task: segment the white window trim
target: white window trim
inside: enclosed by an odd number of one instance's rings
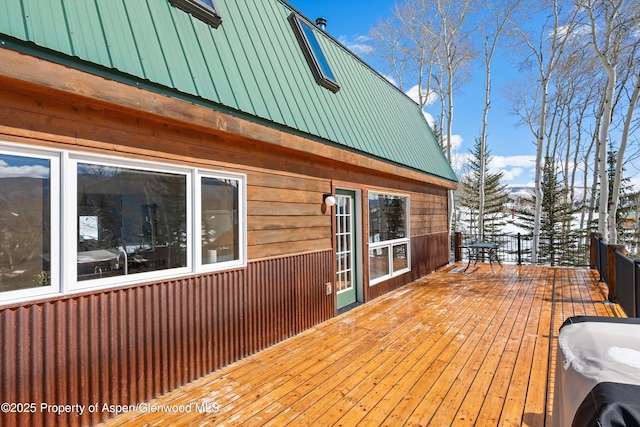
[[[11,155],[36,158],[49,160],[50,164],[50,210],[51,227],[50,268],[51,285],[45,286],[41,286],[32,288],[0,292],[0,305],[13,303],[59,294],[60,290],[60,255],[62,246],[60,244],[60,219],[60,184],[61,176],[60,167],[61,161],[59,152],[43,149],[27,148],[10,144],[4,145],[0,145],[0,152],[4,154]]]
[[[401,197],[405,199],[405,221],[406,237],[398,239],[388,240],[377,242],[368,242],[369,251],[367,253],[367,261],[370,266],[370,251],[375,249],[384,248],[388,248],[388,260],[389,270],[388,274],[369,280],[369,287],[374,286],[380,283],[411,271],[411,254],[410,221],[410,195],[394,193],[383,191],[369,191],[367,197],[367,203],[369,203],[369,195],[374,194],[390,196]],[[393,247],[402,244],[407,244],[407,267],[396,271],[393,268]],[[367,236],[368,241],[371,236]],[[368,223],[371,223],[369,218]]]
[[[194,223],[197,227],[196,234],[196,241],[194,253],[194,264],[198,272],[210,272],[234,268],[243,267],[247,266],[246,245],[246,236],[247,232],[246,221],[246,175],[217,172],[206,170],[196,169],[193,188],[194,211]],[[202,218],[201,217],[201,199],[199,196],[201,193],[201,178],[211,178],[232,179],[238,181],[238,192],[239,206],[238,211],[239,231],[239,256],[238,260],[234,260],[216,263],[202,264],[202,255],[200,242]]]
[[[233,268],[247,267],[246,188],[247,178],[245,174],[226,172],[140,160],[122,159],[114,156],[98,155],[50,149],[29,147],[0,141],[0,152],[11,155],[50,159],[51,231],[51,285],[12,291],[0,292],[0,305],[13,304],[41,298],[54,297],[102,289],[116,288],[146,282],[164,280],[195,274],[227,270]],[[82,281],[77,281],[77,167],[78,163],[84,163],[182,175],[186,178],[186,226],[188,238],[186,259],[188,264],[183,267]],[[200,177],[210,177],[238,180],[239,259],[230,261],[202,265],[201,259],[200,190]]]
[[[65,208],[69,211],[64,213],[64,230],[74,230],[66,233],[63,238],[69,239],[73,233],[74,240],[65,245],[64,259],[66,260],[64,281],[68,288],[64,290],[69,292],[102,289],[148,281],[178,277],[193,272],[192,256],[194,231],[192,220],[192,196],[189,190],[192,186],[192,169],[176,167],[162,164],[133,161],[107,157],[89,156],[82,154],[70,154],[65,176],[68,183],[66,187],[67,193],[74,200],[65,200]],[[188,237],[187,252],[186,256],[187,266],[181,267],[133,274],[81,281],[77,281],[77,220],[78,216],[77,205],[77,167],[79,163],[124,168],[145,171],[158,172],[184,176],[186,180],[185,198],[186,208],[186,226]],[[70,260],[75,260],[72,264]]]

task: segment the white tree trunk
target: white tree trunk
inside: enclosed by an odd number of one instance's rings
[[[539,125],[537,133],[535,175],[535,186],[534,191],[535,201],[534,224],[531,253],[532,259],[532,263],[537,263],[540,233],[541,227],[542,201],[543,197],[542,182],[542,170],[543,166],[542,159],[546,121],[546,111],[548,91],[548,78],[543,78],[542,91],[542,96],[540,108],[540,112]]]
[[[622,175],[622,168],[624,160],[624,155],[626,148],[630,129],[635,108],[638,103],[640,95],[640,72],[636,78],[636,82],[634,90],[630,99],[625,119],[624,126],[617,158],[611,198],[611,204],[609,208],[609,241],[613,244],[617,244],[617,226],[616,219],[619,202],[619,197]]]
[[[603,118],[600,130],[599,143],[599,154],[600,192],[598,216],[598,230],[606,238],[609,230],[607,225],[608,217],[609,193],[609,187],[607,161],[608,140],[609,130],[612,118],[612,111],[613,107],[612,103],[616,84],[616,72],[614,67],[610,63],[602,61],[608,76],[603,114]],[[608,241],[614,244],[615,236],[608,236]]]

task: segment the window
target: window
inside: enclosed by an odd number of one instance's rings
[[[199,178],[200,207],[199,211],[200,219],[201,242],[199,255],[200,259],[199,264],[203,265],[205,269],[212,266],[235,265],[242,260],[244,247],[243,233],[241,232],[242,216],[239,202],[242,198],[243,189],[240,180],[234,177],[226,176],[204,175]]]
[[[25,301],[32,298],[176,277],[192,273],[221,270],[246,265],[245,176],[190,168],[54,151],[34,150],[0,145],[0,303]]]
[[[218,8],[213,0],[170,0],[171,4],[189,13],[199,19],[210,24],[215,28],[216,28],[223,22]]]
[[[369,193],[369,268],[370,284],[374,284],[410,270],[410,242],[408,224],[408,198],[403,196],[373,193]]]
[[[77,280],[80,281],[183,267],[187,267],[187,177],[183,174],[175,174],[96,164],[77,163],[77,203],[78,219],[77,250]]]
[[[21,296],[36,296],[54,291],[51,279],[52,275],[57,276],[58,256],[59,251],[53,245],[58,236],[58,195],[55,183],[59,180],[59,158],[44,153],[30,152],[26,150],[14,151],[4,150],[0,148],[0,299]]]
[[[317,83],[335,93],[340,89],[336,78],[322,49],[315,34],[316,28],[312,25],[293,13],[288,18],[292,26],[297,39],[314,77]]]

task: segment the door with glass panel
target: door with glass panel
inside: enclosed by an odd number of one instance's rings
[[[335,210],[336,216],[336,281],[337,303],[338,309],[356,302],[356,282],[357,278],[356,265],[356,243],[355,208],[355,192],[338,190],[336,196],[336,206]]]

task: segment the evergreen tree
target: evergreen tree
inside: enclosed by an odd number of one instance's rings
[[[562,186],[554,160],[548,156],[543,166],[542,182],[541,183],[543,192],[538,258],[538,263],[548,263],[552,265],[574,265],[576,256],[579,256],[578,239],[578,231],[572,231],[571,223],[574,210],[571,204],[567,202],[567,189]],[[533,214],[534,196],[525,204],[530,206],[518,212],[519,226],[527,230],[533,230]]]
[[[637,231],[630,220],[637,208],[635,205],[635,195],[629,178],[624,177],[624,173],[625,169],[623,167],[620,186],[619,205],[617,210],[615,219],[616,223],[617,239],[618,243],[628,246],[637,246],[637,240],[633,238]],[[610,143],[607,160],[609,181],[609,204],[611,203],[614,184],[615,169],[618,155],[617,149],[615,151]]]
[[[485,149],[485,188],[484,229],[482,234],[486,240],[495,240],[495,236],[500,235],[505,224],[508,214],[505,210],[505,204],[509,202],[507,186],[501,183],[503,176],[502,172],[492,174],[487,171],[491,160],[489,149]],[[458,192],[460,205],[464,211],[464,220],[468,222],[471,234],[479,236],[478,223],[480,178],[481,174],[480,166],[481,146],[480,141],[476,139],[468,164],[468,170],[461,178]]]

